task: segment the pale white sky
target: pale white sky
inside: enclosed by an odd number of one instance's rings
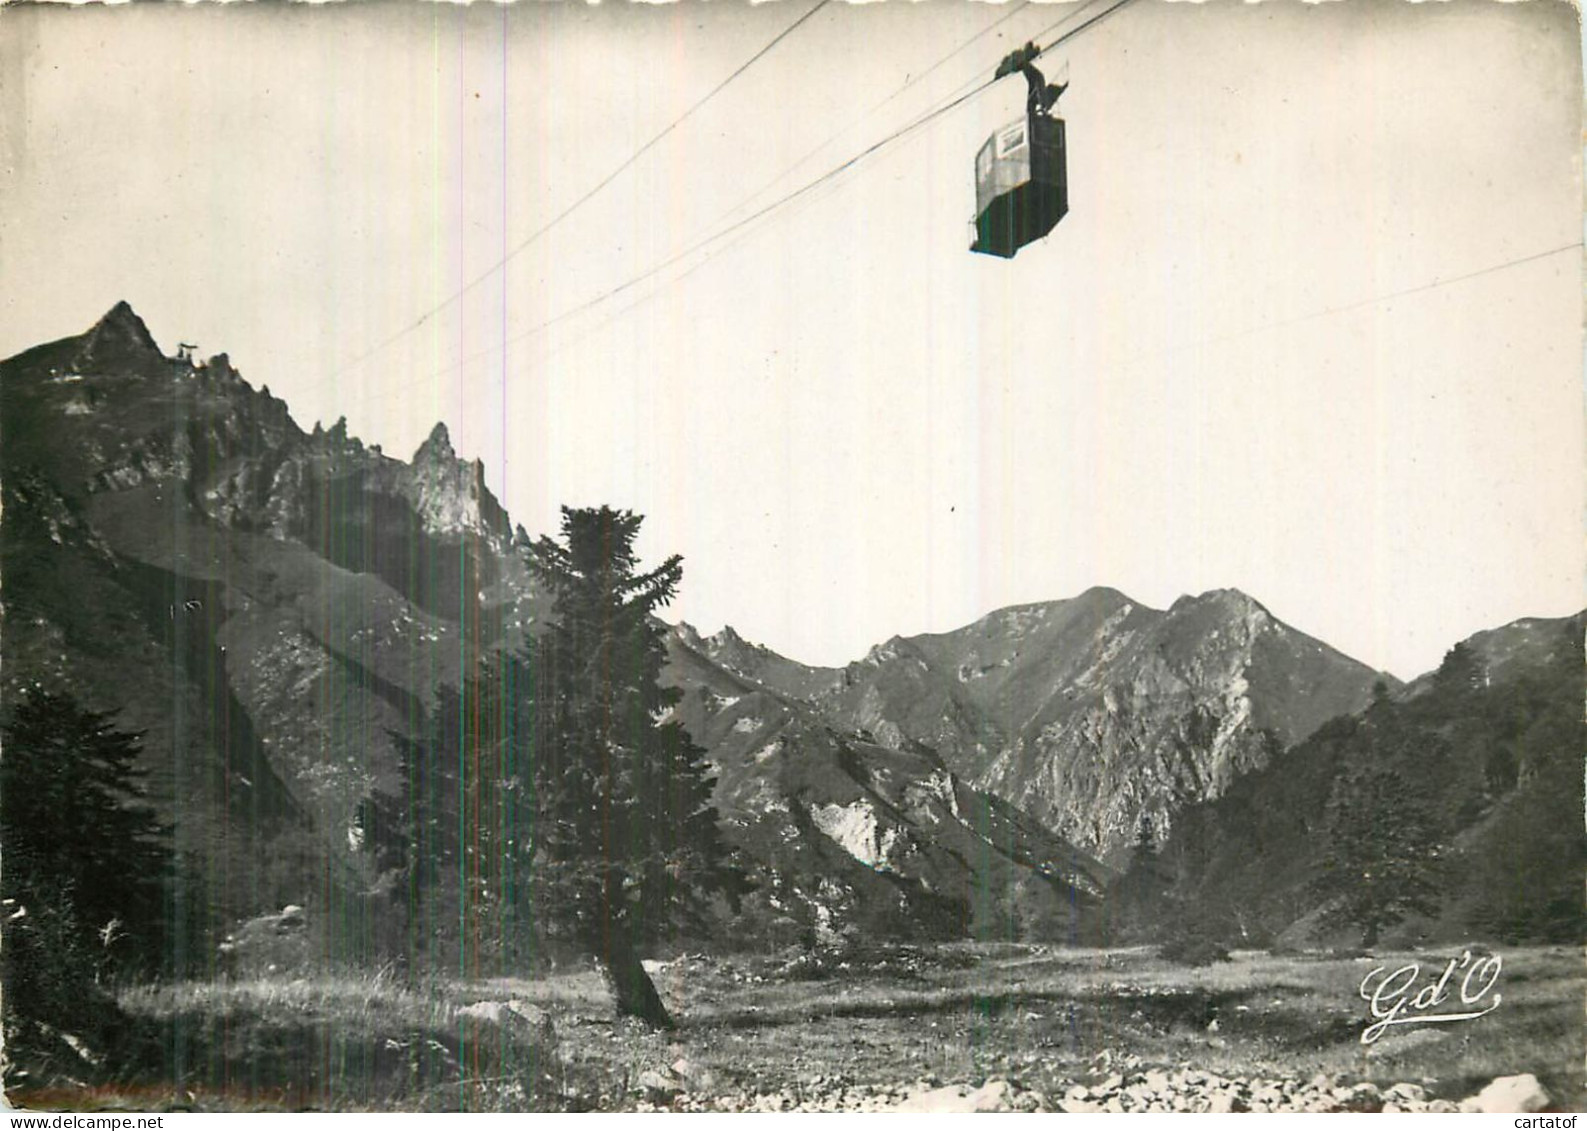
[[[130,300],[165,347],[195,340],[286,400],[304,427],[346,414],[351,432],[405,459],[439,419],[531,533],[554,531],[557,505],[607,502],[646,514],[645,557],[684,553],[686,582],[672,615],[741,633],[806,662],[843,663],[886,636],[955,628],[997,607],[1111,585],[1153,606],[1218,585],[1241,587],[1296,627],[1405,678],[1431,667],[1456,638],[1518,617],[1576,612],[1584,597],[1579,34],[1574,9],[1556,1],[1207,5],[1139,0],[1066,46],[1071,213],[1048,239],[1007,262],[968,253],[973,154],[989,132],[1022,112],[1023,81],[1013,77],[785,208],[586,312],[536,328],[622,284],[849,157],[992,72],[1004,52],[1081,10],[1081,4],[1030,4],[972,43],[1013,7],[953,0],[825,7],[576,212],[417,330],[362,356],[503,259],[815,3],[662,5],[181,5],[0,10],[0,355],[83,329],[118,299]]]

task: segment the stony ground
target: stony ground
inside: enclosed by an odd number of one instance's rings
[[[1196,968],[1169,964],[1149,950],[1073,950],[1021,944],[966,944],[724,956],[685,954],[651,967],[678,1026],[662,1033],[614,1016],[599,973],[586,967],[532,979],[415,985],[357,976],[294,976],[131,989],[122,1005],[147,1025],[185,1033],[188,1066],[95,1095],[97,1106],[366,1110],[785,1111],[1321,1111],[1578,1110],[1584,1105],[1581,955],[1561,947],[1505,951],[1500,1006],[1470,1023],[1397,1026],[1370,1046],[1359,1039],[1371,1019],[1357,989],[1373,966],[1416,962],[1435,973],[1446,959],[1441,951],[1362,958],[1242,953],[1229,962]]]
[[[1369,1047],[1358,1038],[1370,1019],[1357,990],[1365,972],[1387,961],[1439,966],[1436,955],[1338,959],[1240,954],[1230,963],[1200,968],[1170,967],[1146,951],[1076,951],[1010,945],[894,949],[856,957],[807,955],[725,960],[690,954],[656,968],[656,981],[680,1018],[677,1031],[659,1035],[601,1015],[598,979],[592,974],[565,976],[559,986],[499,984],[478,989],[542,995],[574,1079],[602,1081],[595,1093],[573,1097],[576,1106],[613,1110],[784,1111],[908,1110],[1123,1111],[1454,1111],[1498,1078],[1535,1074],[1547,1100],[1515,1083],[1497,1103],[1570,1108],[1582,1102],[1581,960],[1574,952],[1541,950],[1509,954],[1505,1003],[1470,1025],[1400,1026]]]

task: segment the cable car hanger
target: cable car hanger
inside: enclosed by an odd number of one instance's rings
[[[1026,78],[1029,89],[1027,104],[1027,114],[1048,114],[1069,84],[1047,84],[1041,71],[1034,66],[1034,60],[1040,56],[1042,49],[1029,40],[1024,46],[1012,52],[1001,61],[994,76],[994,82],[1019,70]]]

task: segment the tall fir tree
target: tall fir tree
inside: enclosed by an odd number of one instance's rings
[[[74,1064],[73,1072],[121,1070],[133,1047],[125,1041],[127,1020],[102,979],[156,968],[183,924],[170,922],[165,912],[175,878],[169,831],[143,797],[140,735],[116,729],[113,714],[88,711],[69,696],[36,689],[25,691],[11,707],[0,738],[0,827],[3,849],[0,888],[4,911],[4,942],[0,955],[7,1083],[15,1085],[49,1079],[61,1062]],[[66,1032],[107,1054],[95,1065],[62,1043]]]
[[[486,662],[457,689],[443,686],[417,737],[394,735],[401,757],[395,789],[377,791],[359,809],[364,848],[379,874],[375,885],[389,896],[384,944],[411,974],[443,968],[471,978],[513,972],[535,944],[529,888],[534,816],[530,804],[529,733],[521,691],[527,684],[527,669],[519,656],[498,656]]]
[[[736,897],[740,882],[728,861],[711,798],[713,781],[705,755],[671,713],[682,693],[660,683],[665,656],[664,628],[654,614],[673,598],[682,575],[681,558],[673,556],[651,571],[640,572],[634,544],[643,519],[629,512],[605,508],[562,510],[561,542],[542,537],[532,548],[533,568],[557,600],[555,623],[532,647],[530,697],[534,745],[534,892],[541,919],[557,921],[601,962],[619,1012],[665,1028],[672,1021],[641,962],[643,949],[682,927],[699,926],[713,896]]]
[[[1163,857],[1151,815],[1144,811],[1140,816],[1126,871],[1112,886],[1108,894],[1125,937],[1151,937],[1160,932],[1162,921],[1173,916],[1171,893],[1174,878],[1170,864]]]
[[[169,831],[144,797],[140,735],[117,729],[114,714],[88,711],[69,696],[33,688],[25,692],[14,705],[4,729],[0,776],[0,826],[4,831],[4,897],[21,905],[48,903],[71,907],[67,916],[122,964],[150,963],[160,956],[166,928],[165,902],[174,873]]]
[[[1440,905],[1441,860],[1433,817],[1414,785],[1387,763],[1348,765],[1335,783],[1327,808],[1327,845],[1316,883],[1317,894],[1329,901],[1331,919],[1360,929],[1363,948],[1376,946],[1383,930],[1414,914],[1435,915]],[[1380,759],[1386,753],[1381,743],[1375,752]]]

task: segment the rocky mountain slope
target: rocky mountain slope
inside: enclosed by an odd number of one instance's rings
[[[952,633],[892,638],[844,669],[790,669],[791,662],[740,640],[729,628],[706,644],[744,676],[805,700],[832,726],[868,735],[877,745],[898,750],[917,743],[936,751],[958,777],[1032,814],[1061,836],[1096,855],[1115,858],[1134,841],[1144,822],[1158,839],[1166,835],[1180,806],[1213,797],[1333,716],[1363,708],[1375,681],[1395,682],[1275,619],[1262,605],[1233,589],[1182,598],[1166,611],[1150,609],[1111,589],[1095,588],[1073,599],[1002,609]]]
[[[765,920],[773,937],[830,941],[847,929],[868,936],[1090,939],[1108,876],[1106,870],[1018,809],[961,781],[932,750],[914,742],[890,748],[825,723],[808,704],[749,680],[713,661],[687,626],[669,637],[669,678],[686,693],[677,711],[692,734],[710,751],[718,779],[716,797],[729,840],[759,865],[759,889],[751,899],[751,915]]]
[[[439,683],[484,649],[517,639],[542,610],[501,509],[484,484],[482,466],[458,461],[441,426],[406,464],[348,438],[344,424],[304,433],[267,389],[254,390],[221,354],[205,362],[165,356],[131,307],[120,303],[83,335],[40,346],[0,364],[0,484],[5,494],[0,563],[4,573],[5,659],[2,688],[43,681],[97,709],[122,710],[122,725],[144,731],[153,797],[178,826],[179,848],[217,864],[211,899],[236,914],[304,892],[307,860],[329,854],[352,887],[357,860],[346,843],[359,802],[396,765],[392,734],[411,733]]]

